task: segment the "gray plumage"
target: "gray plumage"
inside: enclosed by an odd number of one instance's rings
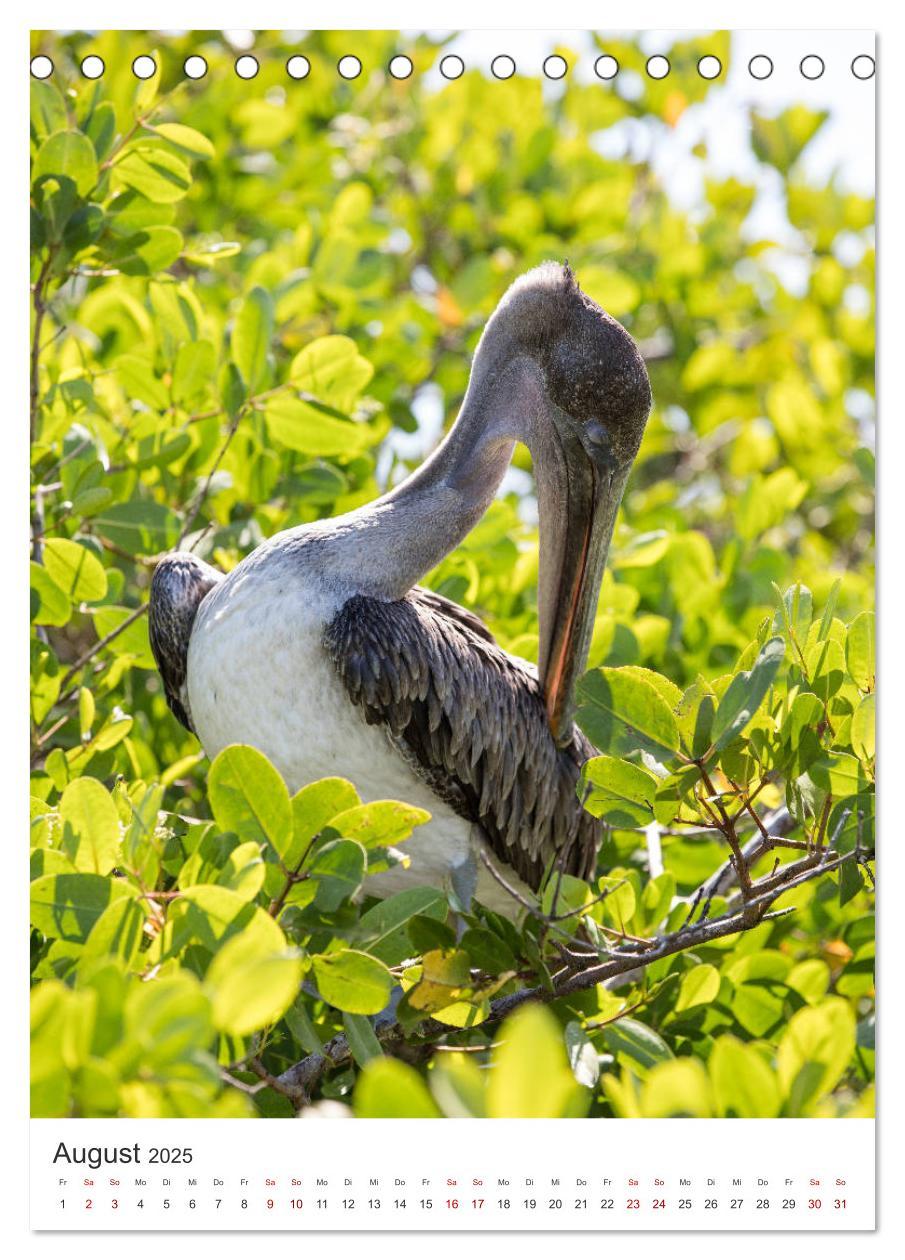
[[[385,724],[404,756],[436,794],[481,831],[495,854],[533,888],[537,888],[553,858],[561,855],[563,871],[586,879],[592,874],[600,836],[600,823],[582,809],[576,790],[581,764],[596,751],[577,726],[567,747],[558,747],[550,732],[536,668],[500,649],[489,630],[475,615],[439,595],[417,587],[393,603],[357,595],[345,603],[326,630],[324,643],[353,702],[360,707],[368,724]]]

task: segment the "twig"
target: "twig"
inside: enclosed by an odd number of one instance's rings
[[[176,548],[179,549],[191,531],[191,528],[207,497],[214,477],[234,437],[243,414],[241,409],[231,421],[225,438],[218,452],[203,484],[195,498],[186,509],[185,516],[185,522]]]
[[[87,664],[129,627],[148,611],[148,604],[142,604],[137,608],[113,630],[99,640],[70,666],[60,683],[60,694],[64,692],[68,684],[81,668]]]
[[[717,821],[718,826],[731,849],[736,872],[743,898],[747,897],[750,887],[750,875],[733,822],[728,815],[704,765],[703,760],[699,759],[697,763],[706,789],[716,806],[722,825]],[[704,802],[709,806],[710,802]]]

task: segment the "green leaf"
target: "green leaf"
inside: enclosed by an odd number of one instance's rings
[[[143,930],[148,912],[141,902],[130,897],[121,897],[111,903],[102,913],[89,933],[85,946],[79,957],[79,972],[84,973],[103,958],[115,958],[128,968],[138,955],[143,939]]]
[[[31,924],[47,937],[85,943],[94,926],[108,906],[117,899],[133,895],[124,881],[88,873],[46,875],[34,881],[31,886]]]
[[[301,788],[291,799],[293,826],[293,835],[291,847],[284,855],[284,861],[289,869],[294,869],[308,844],[321,832],[334,817],[360,803],[356,790],[348,780],[336,777],[316,781]]]
[[[708,1004],[714,1001],[720,989],[720,974],[716,967],[708,964],[701,964],[694,967],[683,976],[678,995],[673,1010],[679,1012],[698,1006]]]
[[[208,266],[212,264],[239,254],[242,248],[241,243],[234,241],[216,241],[201,243],[194,241],[187,246],[184,253],[186,260],[199,266]]]
[[[585,809],[596,817],[605,817],[612,826],[632,826],[650,823],[658,781],[655,776],[645,769],[630,762],[607,756],[598,756],[587,761],[582,768],[580,792]]]
[[[763,1036],[778,1028],[783,1017],[784,986],[775,981],[757,979],[749,983],[738,983],[731,1000],[731,1010],[739,1025],[747,1032],[756,1037]]]
[[[44,140],[51,134],[66,129],[66,107],[61,94],[53,82],[31,79],[30,84],[30,119],[32,132],[39,142]]]
[[[101,101],[95,105],[89,119],[85,125],[85,131],[94,146],[96,156],[99,163],[107,157],[111,150],[116,132],[116,111],[111,101]]]
[[[144,356],[137,354],[128,354],[120,357],[116,363],[116,374],[121,386],[128,397],[137,399],[153,410],[164,411],[169,404],[169,393],[163,382],[155,375],[152,363]]]
[[[871,612],[862,612],[854,620],[848,628],[846,640],[846,659],[849,672],[859,689],[863,691],[874,690],[876,668],[874,638],[875,614]]]
[[[838,692],[844,681],[845,663],[841,645],[831,638],[814,644],[805,652],[805,661],[807,676],[813,691],[824,703]]]
[[[718,1115],[742,1118],[768,1118],[779,1114],[780,1099],[774,1072],[755,1049],[727,1034],[715,1040],[707,1065],[713,1088]]]
[[[357,840],[367,849],[396,845],[411,835],[414,828],[430,821],[431,816],[428,811],[393,800],[379,800],[358,805],[346,810],[332,818],[329,824],[331,828],[344,837]]]
[[[529,1002],[503,1022],[498,1036],[499,1046],[495,1054],[487,1094],[487,1115],[496,1118],[578,1118],[586,1113],[591,1099],[591,1093],[576,1081],[565,1047],[562,1029],[551,1013],[542,1005]]]
[[[192,179],[189,168],[182,159],[164,148],[138,144],[129,149],[113,168],[117,182],[140,193],[151,201],[166,204],[181,200],[191,187]]]
[[[643,1082],[641,1093],[641,1113],[647,1118],[683,1117],[706,1118],[713,1114],[713,1098],[710,1082],[702,1064],[696,1059],[682,1058],[658,1065]]]
[[[806,642],[813,616],[813,600],[810,590],[798,582],[779,598],[779,610],[775,619],[775,629],[779,635],[784,630],[796,643],[800,649]]]
[[[239,371],[249,393],[253,393],[263,378],[269,346],[273,333],[273,304],[269,292],[257,285],[245,298],[236,317],[231,336],[231,351],[232,359]]]
[[[816,732],[818,727],[824,716],[823,706],[818,696],[809,692],[804,692],[797,695],[790,706],[781,730],[782,741],[789,749],[793,756],[792,769],[796,776],[805,772],[822,751],[822,746]]]
[[[365,1065],[356,1084],[353,1101],[355,1115],[360,1118],[438,1118],[440,1113],[425,1084],[415,1069],[396,1059],[381,1057],[373,1059]]]
[[[565,1026],[565,1043],[571,1068],[576,1080],[579,1084],[592,1089],[596,1086],[600,1075],[600,1065],[598,1053],[581,1024],[573,1020]]]
[[[640,749],[660,758],[671,759],[680,746],[675,717],[667,703],[649,681],[623,668],[604,668],[586,674],[578,686],[578,721],[594,744],[602,751],[617,753]]]
[[[269,432],[273,440],[290,449],[312,456],[326,457],[358,453],[367,448],[375,439],[366,426],[336,415],[315,402],[305,401],[286,394],[278,394],[268,401],[265,412]]]
[[[459,942],[459,948],[467,953],[472,965],[492,975],[496,975],[516,969],[517,961],[508,944],[490,931],[480,928],[469,928],[463,933]]]
[[[323,1040],[318,1032],[304,1003],[304,998],[301,994],[286,1012],[284,1017],[287,1025],[299,1045],[309,1054],[322,1053],[323,1049]]]
[[[352,898],[359,890],[363,881],[367,865],[367,856],[362,845],[353,840],[343,839],[330,842],[319,848],[305,869],[310,878],[317,882],[316,903],[320,911],[331,912],[337,910],[343,901]]]
[[[849,1003],[844,998],[830,997],[818,1006],[804,1007],[793,1015],[780,1041],[776,1059],[779,1082],[785,1098],[783,1114],[788,1116],[805,1115],[820,1098],[835,1087],[849,1063],[855,1047],[855,1016]]]
[[[268,843],[282,856],[288,849],[293,835],[292,808],[284,780],[263,754],[250,746],[232,745],[222,750],[212,762],[208,780],[208,790],[214,817],[222,830],[234,832],[240,839]]]
[[[775,678],[785,653],[785,644],[782,638],[774,637],[763,646],[751,670],[742,672],[734,677],[720,700],[714,717],[711,735],[714,751],[719,752],[744,730],[759,708]]]
[[[373,366],[359,354],[356,344],[352,339],[338,334],[319,338],[307,346],[293,359],[289,372],[289,378],[297,388],[342,411],[348,411],[373,376]]]
[[[803,105],[796,104],[774,117],[767,117],[756,112],[752,113],[752,144],[758,158],[775,166],[782,174],[786,174],[798,159],[805,147],[816,134],[828,117],[827,111],[814,111]]]
[[[700,758],[706,755],[712,743],[712,729],[717,700],[709,684],[704,679],[700,678],[685,691],[675,710],[677,723],[684,748],[693,758]]]
[[[831,977],[829,967],[821,958],[811,958],[794,965],[784,980],[788,987],[801,995],[810,1004],[814,1004],[824,997],[829,987]]]
[[[168,548],[176,542],[181,524],[178,514],[170,508],[156,502],[135,499],[125,502],[116,503],[100,512],[94,519],[97,533],[132,554],[154,555]]]
[[[139,81],[135,91],[134,108],[135,115],[138,119],[147,112],[155,100],[159,89],[161,76],[161,59],[158,51],[154,49],[150,55],[154,63],[154,73],[149,77]]]
[[[30,645],[31,671],[31,684],[30,691],[32,719],[37,725],[41,724],[51,710],[59,695],[63,674],[59,663],[53,651],[34,640]]]
[[[71,604],[66,595],[53,580],[47,570],[32,560],[30,568],[31,621],[37,624],[62,626],[67,623],[71,614]]]
[[[180,403],[186,403],[209,390],[214,376],[216,356],[212,343],[206,340],[187,342],[179,347],[174,368],[172,390],[174,400]]]
[[[286,939],[281,929],[263,909],[247,901],[235,891],[217,885],[199,885],[182,890],[181,896],[170,904],[165,930],[158,942],[161,958],[173,957],[195,941],[214,955],[229,940],[241,937],[247,955],[279,954],[286,949]]]
[[[296,951],[251,952],[243,934],[226,942],[215,956],[205,976],[205,989],[210,997],[214,1024],[219,1031],[228,1035],[245,1036],[277,1021],[295,999],[302,978],[302,963]]]
[[[248,394],[242,375],[235,363],[229,362],[223,366],[219,379],[219,392],[223,408],[231,419],[236,419],[247,400]]]
[[[851,739],[853,749],[857,756],[871,762],[875,756],[875,713],[876,701],[875,694],[871,693],[864,696],[852,716],[851,729]]]
[[[335,953],[315,955],[313,959],[314,978],[319,992],[328,1004],[351,1014],[368,1015],[379,1013],[388,1003],[393,979],[386,966],[377,959],[355,950],[344,949]]]
[[[664,1040],[652,1029],[638,1021],[626,1018],[606,1027],[603,1032],[603,1040],[608,1050],[622,1061],[627,1061],[632,1067],[644,1069],[649,1068],[672,1057],[672,1053]]]
[[[193,128],[177,123],[159,123],[154,125],[152,129],[155,134],[162,137],[180,149],[197,158],[212,158],[215,154],[214,146],[208,138]]]
[[[233,847],[224,861],[222,855],[223,837],[211,836],[204,841],[180,869],[177,883],[180,888],[187,888],[197,884],[210,883],[233,889],[244,901],[252,901],[260,891],[265,879],[265,865],[261,855],[261,844],[256,841],[248,841]],[[214,857],[211,852],[214,847],[219,850]]]
[[[123,242],[122,252],[114,257],[120,271],[127,275],[143,275],[152,276],[169,268],[181,255],[183,248],[183,236],[178,230],[170,226],[150,226],[135,236]]]
[[[368,953],[389,965],[396,965],[413,954],[413,945],[406,929],[408,921],[418,914],[439,921],[445,920],[448,910],[446,897],[436,889],[425,887],[408,889],[379,902],[362,916],[357,927],[355,939],[365,947]]]
[[[106,651],[114,656],[129,658],[130,663],[140,668],[151,669],[156,667],[150,645],[147,619],[142,617],[134,621],[111,642]],[[134,609],[109,605],[94,609],[92,618],[98,638],[102,639],[115,631],[129,618],[134,615]]]
[[[369,1020],[365,1016],[343,1013],[343,1024],[351,1053],[359,1067],[363,1067],[371,1060],[382,1056],[383,1052],[380,1044]]]
[[[93,552],[78,543],[68,539],[52,539],[45,542],[43,562],[50,576],[71,601],[98,601],[106,595],[108,583],[104,568]]]
[[[79,871],[105,875],[113,869],[120,852],[120,826],[117,810],[110,793],[97,779],[81,777],[72,781],[64,790],[59,805],[62,828],[61,847]]]
[[[160,977],[152,983],[138,985],[130,990],[124,1008],[126,1036],[139,1048],[145,1073],[161,1072],[171,1067],[176,1067],[177,1078],[195,1058],[206,1053],[214,1033],[209,1002],[195,976],[185,969]]]
[[[466,1054],[444,1054],[435,1056],[430,1070],[429,1079],[431,1092],[446,1116],[450,1118],[486,1118],[486,1073],[473,1062],[474,1056]]]
[[[853,796],[866,787],[868,781],[863,767],[857,758],[845,753],[830,753],[821,757],[810,766],[808,773],[812,781],[823,790],[831,793],[835,799]]]
[[[36,156],[32,172],[33,183],[37,183],[43,176],[64,177],[71,180],[80,196],[86,198],[98,181],[98,168],[95,149],[88,137],[78,130],[60,130],[51,135],[43,142]]]

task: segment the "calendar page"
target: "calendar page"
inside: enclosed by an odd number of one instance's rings
[[[35,1231],[381,1231],[870,1230],[874,1228],[875,649],[874,644],[874,33],[858,30],[36,30],[31,33],[29,363],[31,697],[30,754],[31,1229]]]

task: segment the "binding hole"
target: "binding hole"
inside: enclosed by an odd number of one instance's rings
[[[800,63],[800,72],[806,78],[813,81],[819,78],[823,75],[825,68],[825,63],[818,55],[812,54],[804,57]]]
[[[713,55],[704,55],[698,62],[697,68],[699,76],[707,80],[712,80],[718,78],[722,71],[722,65],[719,59]]]
[[[555,54],[547,57],[543,63],[543,71],[546,77],[553,80],[561,80],[566,74],[568,70],[568,65],[565,59],[559,55]]]
[[[771,58],[763,54],[758,54],[751,58],[748,65],[749,74],[754,78],[758,80],[764,80],[768,78],[772,75],[774,67]]]
[[[304,55],[293,55],[287,60],[286,67],[287,72],[290,77],[295,80],[301,80],[307,77],[310,72],[310,62]]]
[[[463,59],[457,55],[446,55],[440,60],[439,69],[444,78],[451,80],[459,79],[464,72],[465,67]]]
[[[391,77],[398,80],[403,80],[409,78],[413,72],[413,64],[410,58],[404,55],[397,55],[392,58],[388,67]]]
[[[356,78],[361,74],[362,66],[360,59],[353,55],[346,55],[339,60],[337,68],[341,77],[347,80],[351,80]]]
[[[90,55],[81,60],[80,67],[81,74],[86,78],[90,80],[95,80],[100,78],[104,74],[105,66],[103,59],[96,55]]]
[[[205,58],[199,55],[190,55],[184,62],[183,69],[186,77],[195,80],[201,79],[206,75],[208,68]]]
[[[238,76],[244,80],[249,80],[253,78],[258,74],[259,64],[256,58],[248,53],[237,58],[235,62],[235,71]]]
[[[132,67],[133,74],[140,80],[147,80],[153,77],[157,69],[156,63],[152,57],[148,55],[140,55],[133,60]]]
[[[851,64],[851,70],[854,76],[860,80],[867,80],[873,77],[875,73],[876,65],[874,58],[866,54],[862,54],[854,58]]]
[[[596,59],[594,69],[598,77],[605,80],[611,80],[616,76],[619,70],[619,62],[613,55],[605,54],[600,56]]]
[[[496,79],[507,80],[513,76],[516,69],[516,65],[514,59],[508,55],[501,55],[494,57],[491,66],[491,72]]]
[[[30,71],[32,76],[37,79],[41,80],[49,78],[53,72],[53,62],[49,57],[42,55],[37,55],[30,60]]]
[[[660,80],[666,77],[670,72],[670,65],[669,60],[664,56],[660,55],[656,55],[649,58],[646,64],[646,71],[648,76],[656,80]]]

